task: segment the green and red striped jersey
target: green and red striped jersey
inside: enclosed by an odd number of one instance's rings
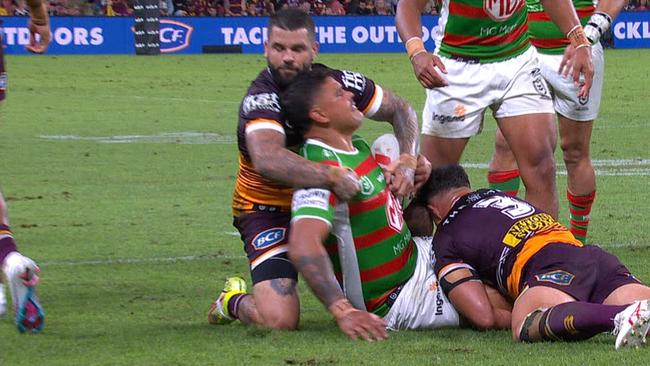
[[[386,303],[389,295],[412,276],[416,267],[417,248],[411,239],[411,233],[403,221],[401,205],[387,187],[382,171],[373,157],[369,145],[362,139],[355,136],[352,141],[356,151],[349,152],[336,149],[316,140],[308,139],[301,149],[301,153],[306,159],[329,165],[345,167],[354,170],[360,178],[361,191],[348,202],[342,202],[336,199],[334,193],[324,189],[302,189],[294,192],[292,203],[292,221],[308,218],[323,220],[331,227],[330,234],[324,245],[331,259],[336,276],[346,295],[355,306],[362,305],[369,311],[383,317],[390,310]],[[358,290],[359,299],[355,305],[355,289]]]
[[[548,15],[544,10],[540,0],[527,0],[529,31],[532,44],[538,49],[539,53],[546,54],[562,54],[566,48],[570,43],[565,34],[553,23]],[[573,4],[580,19],[582,26],[584,26],[588,23],[589,19],[596,9],[592,0],[573,0]]]
[[[456,57],[476,60],[482,63],[497,62],[520,55],[530,47],[528,35],[527,14],[525,0],[443,0],[439,24],[442,37],[438,50],[439,54],[446,57]]]

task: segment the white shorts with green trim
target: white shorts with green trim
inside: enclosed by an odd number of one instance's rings
[[[435,258],[433,254],[431,237],[413,237],[418,250],[418,256],[414,275],[403,286],[397,298],[384,318],[387,324],[387,328],[391,330],[438,328],[445,327],[459,327],[459,315],[445,295],[439,285],[433,269]]]
[[[467,138],[481,133],[485,110],[489,107],[496,119],[539,113],[555,114],[549,88],[542,76],[535,47],[532,47],[522,54],[504,61],[484,64],[441,57],[448,74],[440,74],[448,80],[449,86],[426,90],[427,98],[422,117],[423,122],[422,133],[445,138]]]
[[[601,101],[604,75],[604,54],[602,46],[598,43],[592,47],[592,58],[594,69],[593,83],[589,95],[585,98],[578,97],[579,88],[574,83],[570,75],[565,78],[561,76],[558,72],[563,55],[549,55],[539,54],[539,58],[542,75],[546,80],[550,87],[553,97],[555,111],[561,115],[576,121],[592,121],[597,118]]]

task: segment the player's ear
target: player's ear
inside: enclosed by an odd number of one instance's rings
[[[441,220],[442,219],[441,210],[438,206],[435,201],[430,199],[427,203],[426,206],[427,210],[432,218],[433,218],[433,222],[437,225]]]
[[[265,40],[264,43],[264,57],[267,58],[268,58],[268,52],[267,52],[269,45],[268,40]]]
[[[320,45],[317,41],[313,41],[315,42],[312,42],[312,51],[315,58],[318,54],[320,49]]]
[[[325,113],[317,106],[316,106],[310,110],[309,115],[310,118],[314,123],[319,124],[325,124],[329,122],[329,119]]]

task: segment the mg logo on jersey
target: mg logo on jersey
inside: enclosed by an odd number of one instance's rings
[[[258,234],[253,238],[252,243],[256,250],[264,249],[273,245],[281,242],[285,237],[286,228],[278,227],[268,229]]]
[[[485,12],[493,19],[500,22],[508,19],[519,9],[522,4],[524,0],[484,0],[483,7]]]
[[[160,19],[160,37],[161,53],[173,53],[187,48],[190,44],[191,35],[193,31],[193,27],[184,23],[178,21],[166,19]]]

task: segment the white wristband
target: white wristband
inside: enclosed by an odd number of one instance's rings
[[[603,12],[595,12],[590,18],[587,24],[584,28],[585,34],[591,43],[593,44],[597,43],[602,35],[608,30],[610,26],[612,21],[611,17],[607,14]]]

